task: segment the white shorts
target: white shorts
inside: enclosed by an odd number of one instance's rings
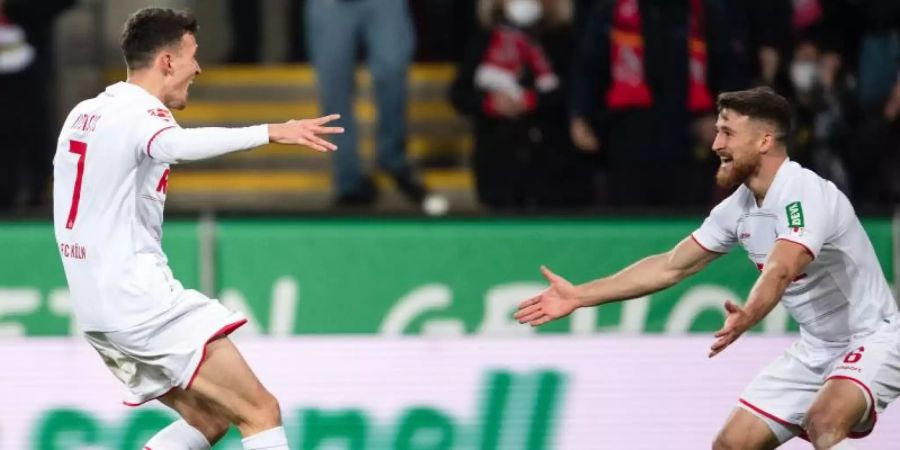
[[[852,340],[848,345],[830,346],[817,345],[802,339],[796,342],[786,352],[767,367],[750,383],[741,395],[739,406],[752,413],[767,423],[781,443],[797,436],[808,439],[801,427],[808,409],[826,381],[833,378],[851,380],[859,387],[867,401],[868,412],[851,431],[849,438],[859,438],[868,435],[874,427],[879,413],[900,394],[900,320],[893,318],[884,321],[876,332],[864,337]]]
[[[148,321],[129,329],[112,332],[86,332],[85,337],[98,352],[109,369],[126,386],[123,402],[129,406],[137,406],[164,395],[176,387],[189,389],[205,355],[206,343],[217,337],[227,335],[245,323],[247,319],[243,314],[226,309],[218,300],[213,300],[194,290],[185,290],[178,298],[172,308]]]

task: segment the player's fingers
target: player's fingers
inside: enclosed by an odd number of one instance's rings
[[[320,127],[322,126],[313,128],[311,131],[316,134],[340,134],[344,133],[344,127]]]
[[[523,309],[535,304],[540,300],[540,296],[536,296],[534,297],[529,299],[522,302],[518,305],[518,309]]]
[[[718,340],[710,347],[710,351],[709,356],[710,358],[714,356],[723,350],[727,344],[726,345],[724,340]]]
[[[324,148],[328,150],[333,151],[337,149],[336,145],[324,139],[318,137],[312,134],[311,134],[307,136],[306,135],[306,139]]]
[[[522,315],[518,320],[521,323],[527,323],[532,321],[541,317],[546,314],[540,309],[536,309],[528,312],[528,313]]]
[[[547,267],[543,265],[540,268],[542,274],[548,281],[552,283],[560,277],[554,273]]]
[[[305,146],[320,152],[327,152],[328,149],[308,139],[302,137],[297,140],[297,144]]]
[[[322,125],[327,123],[338,119],[341,117],[340,114],[332,114],[330,115],[329,115],[313,119],[313,123],[317,124],[318,125]]]
[[[540,317],[531,321],[530,324],[531,326],[536,327],[544,324],[549,322],[553,320],[551,316],[544,315]]]
[[[525,316],[541,310],[541,305],[537,304],[533,304],[524,308],[521,308],[513,315],[517,318]]]
[[[724,327],[718,331],[714,334],[714,337],[719,338],[728,334],[732,331],[730,327]]]
[[[740,311],[740,307],[736,304],[730,300],[726,300],[724,304],[725,309],[730,313],[734,313]]]

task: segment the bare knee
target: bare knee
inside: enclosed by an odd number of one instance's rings
[[[827,450],[840,442],[847,437],[851,424],[836,414],[823,408],[813,408],[807,414],[804,426],[811,442],[816,450]]]
[[[276,398],[266,389],[260,386],[257,393],[253,396],[253,400],[248,402],[245,406],[244,411],[240,414],[242,423],[235,424],[244,432],[252,430],[254,432],[264,431],[281,425],[281,415],[280,406]]]
[[[209,412],[191,412],[187,414],[182,414],[183,419],[190,425],[202,433],[210,444],[214,444],[226,434],[232,423],[223,415]]]

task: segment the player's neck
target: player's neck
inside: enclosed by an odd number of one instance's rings
[[[144,70],[139,71],[133,71],[129,72],[126,82],[139,86],[161,101],[163,101],[163,95],[165,79],[155,76],[150,71]]]
[[[779,169],[787,158],[786,154],[780,153],[778,154],[771,154],[763,155],[760,164],[759,171],[749,179],[746,184],[749,189],[753,192],[758,205],[762,205],[764,199]]]

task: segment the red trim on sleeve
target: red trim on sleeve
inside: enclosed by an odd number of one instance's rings
[[[203,347],[202,355],[198,364],[184,390],[189,390],[192,384],[199,373],[199,371],[205,359],[207,349],[206,345],[217,337],[228,335],[246,323],[248,319],[241,319],[239,321],[226,325],[209,337]]]
[[[168,126],[170,127],[165,127],[159,130],[150,138],[146,147],[147,155],[152,158],[152,155],[150,151],[152,143],[159,134],[166,130],[177,127],[175,126]]]
[[[869,397],[870,405],[869,417],[872,421],[870,429],[860,432],[849,431],[848,438],[858,439],[867,436],[872,432],[877,421],[877,416],[875,399],[869,387],[861,381],[852,377],[844,375],[833,375],[828,377],[825,381],[833,379],[842,379],[851,381],[859,385]]]
[[[776,239],[776,241],[780,240],[792,243],[801,246],[808,252],[810,256],[815,260],[816,256],[811,250],[809,247],[802,243],[788,238],[782,237],[780,237]]]
[[[693,241],[704,250],[710,253],[723,254],[725,254],[723,252],[719,252],[715,251],[709,249],[701,243],[699,241],[694,235],[693,233],[689,235]]]

